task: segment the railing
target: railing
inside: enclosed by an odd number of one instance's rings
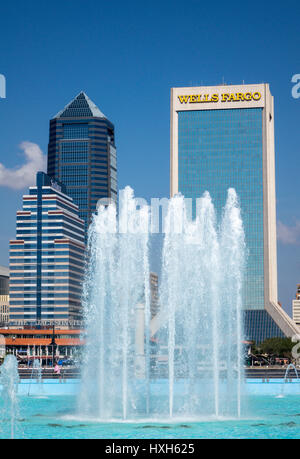
[[[60,373],[59,375],[55,373],[53,368],[47,368],[43,367],[41,373],[42,379],[76,379],[80,377],[80,369],[76,367],[62,368],[64,367],[61,368]],[[32,368],[19,368],[19,375],[20,379],[31,379],[32,372]]]
[[[244,374],[246,379],[261,379],[265,380],[272,379],[284,379],[286,375],[286,367],[281,367],[248,367],[244,369]],[[60,375],[55,374],[53,368],[42,367],[42,379],[76,379],[80,378],[80,368],[76,367],[61,367]],[[168,365],[166,364],[158,368],[151,368],[151,378],[155,379],[168,377]],[[30,379],[32,375],[32,368],[19,368],[19,375],[21,379]],[[209,369],[199,370],[197,378],[206,378],[209,374]],[[220,378],[226,378],[226,370],[220,368]],[[298,378],[295,372],[290,372],[289,376],[289,380]],[[179,372],[175,377],[184,378],[184,375]]]

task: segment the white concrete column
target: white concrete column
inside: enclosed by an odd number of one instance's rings
[[[145,351],[144,347],[145,331],[145,305],[141,303],[136,305],[135,314],[135,372],[137,378],[141,378],[145,377]]]

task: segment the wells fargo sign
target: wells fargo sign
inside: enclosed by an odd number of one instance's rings
[[[260,92],[249,92],[245,93],[231,93],[213,94],[211,95],[207,94],[187,95],[183,95],[177,96],[181,104],[194,103],[212,103],[221,101],[222,102],[230,102],[253,101],[259,101],[262,97]]]

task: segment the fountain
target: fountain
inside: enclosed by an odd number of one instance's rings
[[[281,386],[281,390],[280,394],[276,395],[275,399],[276,398],[284,398],[285,396],[285,384],[291,381],[288,380],[289,371],[292,369],[293,369],[296,376],[297,382],[299,379],[299,377],[298,372],[295,365],[291,363],[287,366],[285,373],[284,379],[282,384]]]
[[[297,380],[299,379],[298,371],[297,370],[294,364],[291,363],[287,366],[284,378],[284,382],[285,384],[288,380],[288,376],[290,369],[293,369],[295,373]]]
[[[36,396],[43,397],[44,393],[43,389],[42,368],[41,363],[39,359],[35,359],[33,363],[33,367],[32,369],[30,381],[28,389],[28,396],[30,396],[30,393],[32,388],[32,384],[35,378],[36,382],[36,387],[35,392],[34,390]]]
[[[164,225],[164,241],[162,253],[162,267],[160,291],[160,312],[156,322],[160,325],[155,331],[150,317],[149,258],[151,212],[147,205],[138,206],[131,188],[127,187],[120,194],[119,216],[114,204],[100,207],[90,227],[88,244],[89,262],[84,285],[84,304],[86,327],[86,342],[78,407],[80,414],[104,420],[114,419],[135,420],[143,417],[149,419],[165,416],[171,419],[179,417],[187,418],[233,416],[241,416],[242,356],[242,321],[241,316],[245,245],[243,228],[237,196],[233,189],[229,189],[227,201],[220,223],[218,222],[210,195],[206,192],[197,202],[196,218],[189,218],[185,197],[178,195],[170,199]],[[154,332],[159,344],[157,361],[166,362],[158,374],[153,374],[151,364],[150,337]],[[144,346],[137,346],[137,323],[143,327]],[[143,310],[143,320],[137,320]]]
[[[9,420],[8,424],[10,429],[10,438],[13,439],[18,429],[18,420],[19,410],[17,396],[19,379],[17,358],[13,355],[9,354],[5,357],[4,362],[0,368],[1,377],[0,379],[2,387],[1,400],[1,415],[2,425],[6,425],[4,421]]]
[[[84,299],[87,340],[82,376],[83,384],[79,403],[81,413],[92,414],[102,419],[119,415],[124,419],[131,415],[131,409],[135,410],[135,389],[133,381],[135,380],[135,307],[145,299],[145,322],[149,321],[149,292],[148,235],[149,217],[148,208],[136,209],[132,190],[128,188],[121,198],[121,209],[118,222],[114,204],[100,208],[89,230],[89,249],[90,263],[84,287]],[[150,354],[146,349],[146,355]]]

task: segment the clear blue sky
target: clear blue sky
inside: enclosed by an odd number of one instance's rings
[[[24,164],[24,154],[19,147],[21,142],[28,141],[38,144],[43,152],[47,152],[49,119],[83,89],[115,125],[118,154],[119,188],[129,184],[135,189],[136,195],[147,198],[169,196],[169,107],[170,87],[176,86],[221,84],[223,80],[229,84],[269,82],[275,101],[277,216],[280,227],[278,249],[279,299],[289,313],[297,282],[300,282],[300,208],[299,204],[300,138],[299,120],[300,100],[291,98],[291,76],[300,72],[300,44],[299,25],[300,7],[298,1],[225,1],[204,2],[197,0],[124,1],[82,0],[18,0],[13,2],[1,1],[0,56],[0,73],[5,75],[7,83],[7,99],[0,99],[0,163],[8,169]],[[15,211],[20,208],[23,191],[0,185],[1,228],[0,233],[0,264],[8,265],[8,240],[15,237]]]

